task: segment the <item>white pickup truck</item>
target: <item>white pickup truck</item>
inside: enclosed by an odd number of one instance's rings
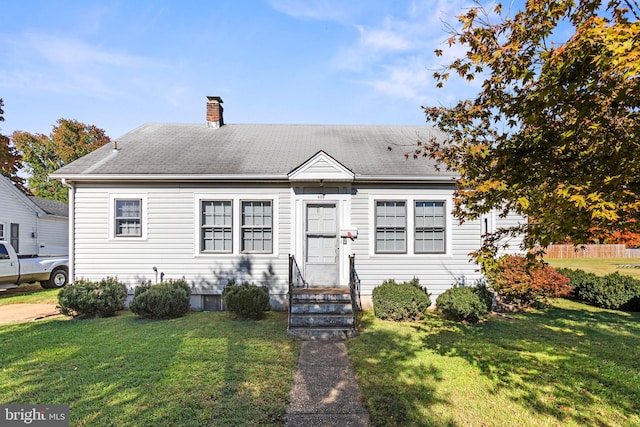
[[[13,248],[8,242],[0,241],[0,285],[5,284],[15,284],[39,282],[44,289],[64,287],[68,281],[68,268],[69,262],[68,257],[44,256],[18,256],[15,252]]]

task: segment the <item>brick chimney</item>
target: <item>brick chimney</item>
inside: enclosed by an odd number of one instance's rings
[[[221,104],[223,103],[221,97],[215,96],[207,96],[207,100],[206,117],[208,127],[213,128],[218,128],[224,125],[223,118],[223,108]]]

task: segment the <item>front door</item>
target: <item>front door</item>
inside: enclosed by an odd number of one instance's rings
[[[333,287],[338,285],[338,238],[337,207],[336,203],[308,203],[306,207],[305,236],[305,255],[304,276],[310,287]]]

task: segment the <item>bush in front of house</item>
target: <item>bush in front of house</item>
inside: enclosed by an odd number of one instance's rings
[[[81,280],[67,286],[61,289],[58,295],[58,303],[61,313],[69,316],[86,318],[97,317],[107,317],[115,315],[117,311],[124,310],[127,293],[126,286],[114,277],[108,277],[97,282]]]
[[[487,302],[483,301],[474,288],[468,287],[454,287],[447,290],[436,298],[436,305],[441,312],[447,317],[457,321],[466,321],[472,323],[476,323],[484,316],[488,313]]]
[[[475,286],[472,288],[474,293],[479,297],[486,307],[487,312],[491,312],[493,307],[495,298],[495,293],[488,286],[485,280],[477,282]]]
[[[379,286],[375,287],[372,293],[372,299],[375,316],[383,320],[404,321],[414,321],[423,318],[431,304],[430,298],[426,291],[421,287],[417,278],[415,278],[408,282],[397,283],[392,279],[386,280]]]
[[[247,319],[261,319],[266,311],[270,310],[270,301],[268,288],[245,282],[237,286],[234,280],[230,280],[223,291],[222,296],[227,310],[233,312],[236,316]]]
[[[565,297],[571,295],[573,289],[569,284],[569,279],[558,272],[549,265],[540,261],[530,259],[521,255],[506,255],[497,260],[496,265],[487,272],[491,288],[495,291],[502,302],[515,305],[521,308],[549,306],[549,298]]]
[[[640,281],[630,276],[620,274],[616,272],[603,276],[598,276],[592,273],[587,273],[581,270],[562,269],[562,274],[566,275],[570,280],[569,284],[574,288],[574,297],[586,303],[599,307],[610,309],[616,309],[632,311],[640,311]]]
[[[170,319],[180,317],[186,314],[190,308],[190,299],[191,291],[189,286],[185,279],[170,279],[162,283],[154,285],[144,284],[136,287],[133,298],[129,304],[129,309],[138,316],[150,319]]]

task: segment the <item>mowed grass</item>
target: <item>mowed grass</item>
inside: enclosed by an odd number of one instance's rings
[[[68,320],[61,316],[38,322],[0,325],[0,403],[70,404],[70,426],[185,426],[282,425],[299,351],[299,343],[286,335],[286,313],[269,312],[263,321],[234,320],[229,313],[191,313],[184,317],[168,321],[150,321],[137,318],[127,311],[114,318],[88,320]]]
[[[347,343],[350,356],[360,382],[364,402],[377,426],[639,426],[640,420],[640,313],[628,313],[596,308],[568,300],[557,300],[550,309],[493,318],[475,326],[444,320],[433,314],[421,323],[397,323],[376,319],[371,312],[366,312],[361,322],[361,335]]]
[[[563,268],[578,269],[598,275],[604,275],[617,272],[623,275],[631,276],[640,280],[640,268],[618,267],[621,265],[640,265],[640,258],[567,258],[563,259],[555,258],[545,258],[545,261],[555,268]]]
[[[36,284],[22,284],[15,288],[0,291],[0,305],[4,305],[20,303],[57,304],[57,296],[60,290],[61,289],[43,289],[39,284],[35,283]]]

